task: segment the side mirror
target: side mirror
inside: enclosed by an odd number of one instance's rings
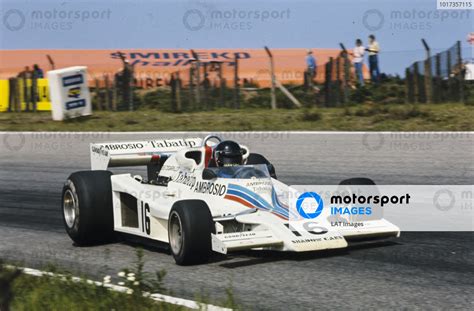
[[[203,169],[202,178],[204,180],[211,180],[217,178],[217,174],[212,170],[208,168]]]

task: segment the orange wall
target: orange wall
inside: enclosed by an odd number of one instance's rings
[[[0,79],[16,76],[18,72],[22,71],[25,65],[39,64],[45,72],[51,68],[45,55],[50,55],[55,62],[56,68],[60,68],[79,65],[88,67],[91,78],[100,77],[105,73],[114,73],[120,70],[122,66],[120,59],[115,54],[117,50],[2,50],[0,54]],[[187,69],[189,65],[186,56],[190,56],[189,50],[179,49],[136,49],[132,50],[121,50],[132,63],[136,63],[135,67],[136,77],[145,77],[169,79],[171,73],[181,71],[181,77],[187,80]],[[209,60],[230,61],[235,52],[249,58],[241,58],[239,62],[239,74],[241,79],[245,78],[257,82],[262,86],[269,86],[270,78],[268,70],[268,57],[263,49],[209,49],[205,50],[196,50],[200,55],[200,59]],[[305,69],[305,63],[306,49],[273,49],[277,79],[284,83],[296,82],[300,84],[303,80],[303,73]],[[331,57],[338,56],[339,50],[334,49],[312,49],[318,65],[322,65]],[[233,80],[232,68],[224,66],[224,75],[229,82]],[[318,73],[317,79],[322,81],[323,73],[321,68]],[[214,78],[211,73],[210,78]]]

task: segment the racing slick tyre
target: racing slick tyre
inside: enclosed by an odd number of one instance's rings
[[[168,223],[168,233],[170,248],[175,261],[179,265],[185,265],[198,264],[207,262],[211,254],[211,234],[215,231],[212,216],[207,205],[204,201],[196,200],[183,200],[175,203],[170,212]]]
[[[108,171],[80,171],[71,174],[63,187],[62,196],[63,221],[67,232],[70,237],[77,245],[82,246],[93,245],[112,241],[114,237],[112,194],[111,182],[110,178],[112,173]]]
[[[339,183],[339,185],[348,186],[376,186],[376,184],[372,179],[368,178],[359,177],[357,178],[351,178],[344,180]],[[383,217],[383,213],[382,209],[378,207],[374,207],[370,216],[366,216],[362,219],[367,220],[382,219]],[[378,188],[374,187],[373,191],[369,192],[364,194],[368,195],[379,195]],[[354,221],[360,220],[356,217],[354,217]]]
[[[339,185],[361,185],[359,186],[368,185],[376,185],[374,181],[373,180],[369,178],[364,178],[360,177],[358,178],[354,178],[346,179],[340,182]]]

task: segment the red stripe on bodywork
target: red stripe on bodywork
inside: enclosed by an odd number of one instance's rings
[[[240,203],[245,206],[251,208],[255,208],[255,206],[241,198],[236,196],[227,194],[224,198],[230,200]],[[289,219],[285,217],[274,212],[271,212],[271,213],[280,218],[286,220],[288,220]]]
[[[205,146],[205,161],[204,159],[205,163],[204,164],[206,168],[207,168],[212,157],[212,148],[209,146]]]

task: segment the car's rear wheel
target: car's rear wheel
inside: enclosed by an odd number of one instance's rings
[[[204,263],[208,261],[211,254],[211,235],[214,231],[214,224],[212,216],[206,203],[199,200],[183,200],[175,203],[170,212],[168,223],[168,235],[171,252],[175,260],[178,265],[186,265]]]
[[[63,221],[67,232],[71,239],[79,246],[90,245],[108,242],[114,238],[113,223],[112,195],[111,182],[110,178],[112,173],[108,171],[80,171],[70,175],[63,188],[62,195],[62,207]]]
[[[374,186],[365,188],[363,192],[358,194],[363,194],[367,196],[373,196],[380,195],[375,183],[372,179],[363,177],[352,178],[346,179],[340,182],[339,185],[344,186]],[[372,214],[369,216],[352,216],[352,221],[359,221],[379,219],[383,219],[383,210],[377,205],[372,205]],[[364,188],[359,188],[359,191],[363,189]],[[341,221],[338,218],[337,221]]]
[[[360,177],[355,177],[357,178],[352,178],[346,179],[340,182],[339,185],[368,185],[366,186],[376,185],[374,181],[372,179],[368,178]]]

